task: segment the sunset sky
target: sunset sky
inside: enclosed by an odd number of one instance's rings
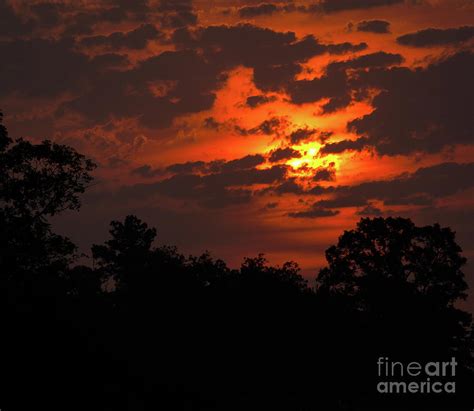
[[[474,0],[340,0],[263,2],[247,0],[152,0],[0,1],[0,105],[11,136],[39,141],[47,138],[74,147],[98,163],[95,183],[83,198],[83,209],[58,218],[54,225],[87,252],[90,245],[107,239],[108,221],[133,213],[158,229],[158,243],[176,244],[183,253],[199,253],[208,250],[234,267],[245,257],[264,252],[272,264],[295,259],[310,279],[324,263],[324,251],[363,216],[405,216],[420,224],[439,223],[453,228],[468,260],[474,260],[474,75]]]

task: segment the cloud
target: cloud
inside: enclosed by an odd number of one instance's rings
[[[65,111],[72,111],[80,114],[88,121],[94,123],[104,123],[113,117],[118,118],[136,118],[143,126],[151,128],[161,128],[170,126],[174,118],[182,114],[198,112],[210,109],[214,103],[215,97],[213,90],[217,89],[223,80],[218,70],[192,50],[182,50],[175,52],[164,52],[141,62],[135,67],[126,71],[99,73],[93,77],[89,88],[80,96],[62,105],[61,109]],[[165,95],[156,96],[150,85],[156,81],[167,82],[175,86],[168,88]]]
[[[363,42],[356,44],[346,42],[342,43],[336,44],[330,44],[326,45],[326,51],[331,54],[339,55],[349,53],[353,53],[357,52],[362,51],[368,48],[368,47],[367,43]]]
[[[35,22],[37,26],[43,27],[52,28],[58,25],[61,21],[61,17],[62,13],[66,10],[65,4],[59,3],[49,3],[38,3],[30,5],[30,10],[35,17]]]
[[[368,46],[364,43],[354,45],[350,43],[334,44],[322,44],[313,36],[309,35],[301,39],[297,39],[295,32],[279,32],[249,24],[239,24],[235,26],[226,26],[226,25],[202,27],[196,30],[182,29],[175,32],[173,38],[174,42],[178,48],[199,50],[203,57],[222,72],[241,65],[254,69],[254,83],[260,89],[266,91],[275,91],[280,90],[293,80],[302,70],[301,64],[307,61],[312,57],[326,53],[337,54],[359,51]]]
[[[364,208],[360,210],[356,213],[357,215],[366,217],[369,216],[380,216],[383,214],[382,210],[376,207],[372,204],[369,204],[364,207]]]
[[[291,133],[288,137],[289,141],[294,145],[299,144],[306,141],[311,140],[317,131],[316,129],[304,128],[299,128]]]
[[[272,117],[271,119],[265,120],[261,123],[255,127],[248,129],[243,128],[239,126],[235,126],[235,131],[241,135],[246,136],[254,134],[259,134],[268,135],[277,134],[281,126],[285,124],[284,120],[277,117]]]
[[[330,99],[323,107],[323,113],[329,113],[345,107],[350,104],[352,97],[352,88],[350,79],[347,70],[362,70],[375,67],[382,67],[400,64],[403,60],[402,55],[383,52],[376,52],[370,54],[362,55],[349,60],[331,63],[325,68],[325,72],[321,77],[310,80],[301,80],[292,82],[287,89],[292,103],[297,104],[301,104],[315,102],[325,99]]]
[[[316,206],[313,206],[307,210],[303,211],[289,213],[288,216],[294,218],[308,218],[313,219],[318,218],[331,217],[335,216],[339,214],[339,211],[335,210],[331,210],[320,208]]]
[[[278,207],[279,203],[277,202],[269,202],[271,203],[267,203],[264,208],[265,210],[269,210],[276,209]]]
[[[272,102],[276,100],[276,97],[272,96],[260,95],[251,95],[253,96],[249,96],[246,100],[246,105],[252,108],[254,108],[267,103]]]
[[[359,22],[356,27],[356,30],[360,32],[367,32],[381,34],[389,33],[390,31],[390,22],[383,20],[365,20]]]
[[[173,164],[167,167],[166,171],[173,173],[180,174],[189,174],[202,171],[207,171],[209,164],[202,161],[193,161],[191,162]]]
[[[228,161],[222,164],[221,170],[230,171],[234,171],[251,169],[255,167],[264,163],[265,161],[265,157],[259,154],[253,155],[248,155],[238,159]]]
[[[240,18],[250,18],[268,15],[270,15],[278,11],[278,7],[274,4],[268,3],[264,3],[254,6],[247,6],[241,7],[238,11]]]
[[[369,200],[381,200],[387,205],[432,205],[436,199],[452,195],[474,186],[472,176],[474,172],[474,163],[443,163],[429,167],[421,168],[410,174],[404,174],[390,180],[371,181],[352,186],[339,186],[332,189],[333,199],[316,201],[315,206],[323,208],[331,208],[365,206]]]
[[[335,165],[334,163],[330,163],[328,167],[319,167],[315,172],[313,178],[314,181],[334,181],[336,177]]]
[[[161,0],[157,10],[159,14],[161,23],[164,27],[171,28],[178,28],[192,26],[196,25],[198,21],[198,17],[193,8],[192,0]]]
[[[427,47],[444,46],[458,44],[474,38],[474,26],[465,26],[457,28],[440,29],[434,28],[430,28],[403,35],[397,38],[398,43],[406,46],[417,47]]]
[[[220,160],[215,160],[210,162],[198,161],[194,161],[183,163],[178,163],[170,165],[165,168],[167,172],[178,174],[184,174],[201,173],[205,174],[221,172],[228,172],[252,169],[259,165],[263,164],[266,160],[264,156],[259,154],[247,155],[241,158],[228,161]]]
[[[299,195],[304,194],[304,189],[297,183],[295,178],[290,178],[274,187],[271,187],[264,191],[265,192],[271,191],[272,192],[278,195],[289,194]]]
[[[362,137],[355,140],[343,140],[338,142],[332,143],[328,143],[321,147],[319,151],[320,155],[334,154],[338,154],[348,150],[360,151],[366,147],[368,143],[368,139]]]
[[[331,70],[320,77],[309,80],[303,80],[295,81],[288,86],[288,91],[292,103],[297,104],[301,104],[319,101],[325,98],[336,99],[341,99],[346,97],[349,91],[348,86],[348,80],[345,71],[334,69],[336,70]]]
[[[208,118],[204,119],[203,126],[208,129],[215,130],[219,130],[222,124],[217,121],[214,117],[206,117]]]
[[[118,197],[139,198],[145,198],[160,195],[180,200],[188,200],[205,207],[225,207],[250,202],[253,195],[252,185],[269,185],[286,180],[287,167],[281,166],[275,166],[265,169],[247,168],[247,165],[239,164],[234,164],[228,167],[224,167],[219,171],[203,175],[188,173],[180,173],[153,183],[143,183],[122,187],[118,193]]]
[[[340,12],[343,11],[359,9],[365,9],[375,7],[386,6],[398,4],[404,2],[404,0],[323,0],[315,5],[310,9],[313,11],[320,11],[328,13]]]
[[[462,52],[436,62],[423,69],[394,68],[370,71],[359,75],[360,87],[366,88],[371,86],[383,91],[372,100],[373,111],[369,114],[348,123],[348,129],[368,139],[367,143],[375,148],[380,155],[404,155],[416,152],[437,152],[448,146],[459,144],[471,144],[474,133],[474,95],[472,91],[474,87],[474,54],[470,52]]]
[[[278,162],[284,160],[288,160],[292,158],[299,158],[301,157],[301,153],[299,151],[295,150],[290,147],[285,147],[287,148],[279,148],[271,152],[269,159],[270,162],[275,163],[273,162]]]
[[[404,59],[400,54],[389,53],[381,51],[368,54],[362,55],[352,59],[340,62],[335,62],[328,65],[326,70],[329,71],[337,69],[351,69],[355,70],[371,68],[378,67],[385,67],[389,66],[398,65],[402,63]]]
[[[96,67],[98,71],[103,71],[120,68],[125,68],[129,65],[129,61],[126,55],[119,54],[113,53],[107,53],[94,56],[91,61],[92,65]]]
[[[125,48],[132,49],[141,49],[145,48],[150,40],[155,40],[161,37],[162,35],[153,24],[143,24],[135,29],[126,33],[120,32],[115,32],[107,36],[100,35],[96,36],[84,37],[81,41],[80,45],[87,47],[102,47],[114,50]]]
[[[83,83],[96,69],[88,57],[74,50],[74,42],[68,39],[58,41],[38,39],[22,40],[0,41],[0,53],[8,62],[0,65],[0,95],[6,95],[13,93],[29,96],[54,96],[67,91],[78,91]]]
[[[133,175],[137,175],[141,177],[148,178],[152,178],[163,173],[163,170],[158,169],[154,169],[149,165],[145,165],[138,167],[131,170],[131,174]]]

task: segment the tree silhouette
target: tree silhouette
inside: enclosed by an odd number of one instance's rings
[[[465,298],[467,286],[461,268],[467,261],[461,254],[461,249],[455,241],[455,234],[450,228],[441,228],[438,224],[418,228],[411,220],[402,218],[364,218],[357,225],[356,229],[344,232],[336,244],[326,251],[328,266],[320,270],[317,280],[316,295],[334,309],[335,303],[344,315],[359,327],[347,338],[354,339],[358,361],[352,361],[351,369],[364,369],[364,365],[374,363],[378,357],[388,357],[410,362],[415,358],[429,360],[454,356],[462,361],[460,388],[467,381],[472,382],[472,348],[471,315],[457,308],[456,303]],[[360,388],[375,376],[369,372],[364,376],[359,375]],[[446,403],[438,399],[438,405]]]
[[[467,262],[461,254],[461,249],[455,241],[455,233],[448,228],[441,228],[438,224],[424,227],[417,227],[409,219],[397,218],[365,218],[358,223],[357,229],[344,232],[336,245],[329,248],[326,252],[328,267],[321,270],[318,277],[318,286],[320,290],[353,298],[361,309],[370,309],[372,304],[382,303],[387,296],[384,291],[391,295],[394,287],[406,287],[422,296],[435,299],[442,305],[450,306],[458,300],[466,297],[465,291],[467,287],[461,267]]]
[[[71,148],[46,141],[36,145],[21,139],[13,141],[9,138],[6,128],[1,124],[0,133],[0,246],[2,253],[0,260],[0,269],[4,273],[3,277],[13,276],[17,270],[30,273],[52,265],[65,269],[71,261],[75,247],[68,239],[52,233],[47,218],[68,209],[77,210],[80,206],[79,194],[83,192],[92,179],[90,173],[96,165]]]

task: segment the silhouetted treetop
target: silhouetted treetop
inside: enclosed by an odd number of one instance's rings
[[[465,298],[466,283],[461,269],[467,260],[461,255],[461,248],[455,241],[455,233],[449,228],[442,228],[437,224],[432,226],[418,227],[409,219],[399,218],[364,218],[358,224],[356,229],[345,232],[339,239],[337,245],[330,247],[326,252],[328,266],[320,271],[317,282],[319,290],[355,298],[363,306],[369,302],[370,296],[395,287],[409,287],[418,293],[438,300],[443,304],[449,305],[461,298]]]
[[[13,141],[4,126],[0,124],[0,247],[2,251],[0,266],[11,275],[19,271],[26,271],[31,275],[39,269],[54,265],[57,272],[59,264],[63,272],[71,260],[75,246],[66,238],[52,233],[47,218],[68,209],[77,209],[81,206],[79,196],[92,180],[91,172],[95,167],[93,162],[69,147],[46,141],[36,144],[20,139]]]
[[[0,152],[1,152],[11,143],[11,139],[9,138],[8,133],[6,128],[3,124],[3,114],[0,110]]]
[[[71,148],[48,141],[44,141],[40,144],[33,144],[19,138],[0,152],[0,170],[1,174],[0,187],[0,196],[4,205],[15,209],[17,213],[36,217],[51,216],[68,209],[77,209],[81,206],[78,194],[82,194],[87,186],[92,180],[90,173],[95,167],[92,162]]]
[[[128,282],[132,281],[132,276],[137,276],[150,259],[150,253],[152,244],[156,236],[156,229],[147,227],[149,226],[135,216],[130,215],[125,218],[123,223],[119,221],[112,221],[110,231],[111,239],[106,241],[104,245],[93,245],[92,250],[93,258],[95,263],[104,273],[105,277],[114,280],[117,288],[123,287]]]

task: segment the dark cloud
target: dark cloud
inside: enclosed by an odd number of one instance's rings
[[[30,34],[34,26],[34,21],[30,20],[32,19],[25,20],[18,15],[16,13],[9,3],[4,0],[0,1],[0,37],[5,36],[9,38]]]
[[[351,80],[346,70],[362,70],[375,67],[382,67],[400,64],[403,60],[402,55],[383,52],[377,52],[364,55],[349,60],[331,63],[326,67],[325,72],[321,77],[310,80],[305,80],[295,81],[289,85],[287,89],[293,104],[301,104],[319,101],[323,99],[330,99],[327,103],[322,106],[323,113],[329,113],[345,107],[350,104],[352,97],[352,91]]]
[[[271,203],[267,203],[264,208],[265,210],[269,210],[276,209],[278,207],[279,203],[277,202],[269,202]]]
[[[359,79],[365,88],[370,86],[383,90],[372,102],[374,109],[372,113],[348,123],[348,129],[368,138],[368,144],[374,146],[379,154],[394,155],[418,152],[436,152],[447,146],[458,144],[472,144],[474,132],[474,95],[472,91],[474,87],[474,53],[462,52],[432,64],[424,69],[395,68],[388,70],[375,70],[362,74]]]
[[[334,181],[336,177],[335,165],[334,163],[330,163],[328,167],[319,167],[315,172],[313,178],[314,181]]]
[[[383,214],[382,210],[378,208],[371,204],[369,204],[364,207],[364,208],[360,210],[356,213],[357,215],[366,217],[369,216],[380,216]]]
[[[126,55],[119,54],[113,53],[107,53],[99,55],[93,57],[92,61],[92,65],[96,67],[100,71],[112,69],[122,68],[126,68],[130,63]]]
[[[352,59],[340,62],[336,62],[332,63],[327,66],[327,71],[335,70],[350,69],[356,70],[377,67],[385,67],[389,66],[398,65],[404,61],[403,57],[399,54],[389,53],[380,51],[369,54],[362,55]]]
[[[161,0],[157,10],[159,13],[161,22],[164,27],[173,28],[187,27],[196,25],[198,21],[198,17],[193,8],[192,0]]]
[[[183,163],[172,164],[166,168],[167,172],[178,174],[184,174],[201,173],[205,174],[221,172],[228,172],[246,170],[252,169],[259,165],[263,164],[266,160],[264,156],[257,154],[253,155],[247,155],[241,158],[228,161],[222,160],[216,160],[209,162],[199,161],[195,161]]]
[[[311,140],[317,131],[316,129],[302,128],[301,128],[292,132],[288,137],[289,141],[294,145],[299,144],[306,141]]]
[[[367,146],[368,142],[367,138],[360,138],[356,140],[343,140],[338,142],[325,144],[324,146],[320,148],[319,152],[321,155],[334,154],[338,154],[348,150],[360,151]]]
[[[134,13],[139,14],[144,14],[150,11],[149,0],[112,0],[111,3],[113,6],[117,7],[126,12]],[[179,0],[175,0],[175,2],[179,3]],[[161,0],[162,3],[165,0]]]
[[[259,184],[271,184],[278,181],[282,181],[286,175],[287,169],[285,166],[275,166],[265,169],[253,169],[225,170],[219,173],[211,174],[202,178],[203,186],[210,187],[249,186]]]
[[[239,126],[235,126],[235,131],[241,135],[245,136],[249,135],[256,134],[270,135],[278,133],[279,129],[283,122],[280,118],[276,117],[272,117],[271,119],[265,120],[261,123],[255,127],[248,129],[243,128]]]
[[[239,159],[231,160],[226,162],[222,165],[221,169],[225,171],[231,171],[246,170],[251,169],[255,167],[264,163],[265,161],[265,157],[259,154],[253,155],[248,155]]]
[[[203,175],[183,173],[174,175],[161,181],[149,184],[138,184],[131,186],[123,187],[118,194],[119,197],[138,198],[144,198],[156,195],[160,195],[176,199],[193,201],[206,207],[223,207],[250,202],[254,192],[249,188],[241,188],[256,185],[268,185],[284,181],[287,170],[284,166],[274,166],[267,169],[245,168],[237,168],[231,167],[218,172]]]
[[[141,166],[131,170],[131,174],[133,175],[137,175],[141,177],[148,178],[152,178],[157,176],[163,173],[163,170],[158,169],[154,169],[149,165],[144,165],[142,166]]]
[[[355,53],[367,49],[368,47],[367,43],[363,42],[362,43],[354,44],[348,42],[344,42],[344,43],[335,44],[331,44],[326,46],[326,51],[331,54],[339,55],[349,53]]]
[[[323,0],[308,9],[311,11],[320,11],[328,13],[338,12],[342,11],[360,9],[365,9],[375,7],[392,5],[405,2],[403,0]]]
[[[270,15],[278,11],[278,7],[274,4],[268,3],[264,3],[254,6],[247,6],[241,7],[238,11],[240,18],[250,18],[268,15]]]
[[[38,3],[30,5],[30,9],[32,13],[35,17],[35,23],[41,27],[51,28],[57,25],[61,22],[61,18],[62,12],[64,12],[66,8],[64,4],[58,3]]]
[[[335,210],[330,210],[322,208],[316,206],[312,206],[310,209],[304,211],[296,212],[289,213],[288,216],[294,218],[308,218],[312,219],[316,218],[331,217],[335,216],[339,214],[339,211]]]
[[[342,207],[365,206],[369,200],[381,200],[387,205],[428,205],[433,203],[436,199],[452,195],[474,186],[472,176],[474,172],[474,163],[459,164],[455,163],[443,163],[434,166],[422,168],[411,174],[405,174],[393,179],[367,182],[352,186],[341,186],[333,188],[332,193],[336,196],[332,199],[318,201],[315,206],[325,208],[337,208]]]
[[[171,165],[166,168],[166,171],[178,174],[189,174],[202,171],[206,171],[208,166],[208,164],[202,161],[195,161],[191,162],[181,163]]]
[[[194,30],[183,29],[175,31],[173,39],[178,48],[189,48],[198,50],[203,54],[204,58],[222,71],[228,70],[239,65],[243,65],[254,70],[254,81],[257,87],[265,91],[273,91],[280,90],[293,80],[302,70],[301,64],[307,61],[312,57],[326,53],[339,54],[358,51],[368,46],[364,43],[354,45],[350,43],[334,44],[330,45],[319,43],[311,34],[299,40],[294,32],[278,32],[248,24],[240,24],[235,26],[211,26]]]
[[[145,48],[150,40],[155,40],[161,37],[162,35],[153,24],[142,24],[141,26],[131,31],[123,33],[124,32],[115,32],[107,36],[102,35],[86,37],[82,39],[80,44],[86,47],[102,47],[113,50],[125,48],[132,49],[141,49]]]
[[[168,127],[174,118],[182,114],[197,112],[211,108],[215,98],[214,90],[218,89],[225,79],[224,73],[230,69],[243,64],[254,69],[254,79],[257,86],[265,90],[284,88],[301,69],[300,64],[315,55],[337,51],[332,49],[338,45],[323,45],[310,35],[299,41],[293,32],[278,32],[246,24],[234,26],[212,26],[195,30],[183,29],[175,31],[178,50],[165,52],[141,62],[131,70],[95,78],[83,95],[65,105],[65,109],[77,111],[90,121],[102,122],[112,117],[136,117],[145,126],[151,128]],[[257,128],[249,130],[237,129],[242,134],[260,133],[269,135],[274,133],[278,120],[270,119],[263,123]],[[150,88],[153,82],[174,82],[167,95],[155,95]],[[356,47],[343,43],[341,51],[348,51]],[[99,42],[111,40],[102,38]]]
[[[270,162],[275,163],[273,162],[278,162],[284,160],[288,160],[292,158],[300,158],[301,156],[300,152],[291,148],[292,147],[288,147],[284,148],[279,148],[271,152],[269,159]]]
[[[72,36],[88,34],[93,34],[96,28],[106,23],[117,24],[127,21],[128,22],[143,23],[150,21],[152,12],[147,0],[112,0],[105,2],[97,2],[94,7],[90,8],[84,7],[72,7],[73,3],[68,4],[67,13],[62,13],[60,17],[64,28],[64,35],[68,36]],[[56,8],[58,3],[52,3]]]
[[[254,68],[254,83],[260,90],[269,91],[276,91],[282,89],[295,78],[298,74],[302,72],[301,64],[291,63],[289,64],[285,64],[274,66],[258,66]]]
[[[403,45],[415,47],[424,47],[443,46],[461,43],[474,38],[474,26],[462,26],[464,27],[443,29],[430,28],[403,35],[397,38],[397,42]]]
[[[351,10],[364,9],[375,7],[394,5],[398,3],[402,3],[406,0],[320,0],[320,1],[308,4],[309,5],[300,4],[296,4],[291,1],[287,2],[287,4],[278,4],[282,2],[270,3],[266,3],[255,5],[248,5],[239,9],[240,16],[249,18],[264,15],[270,15],[277,12],[286,13],[296,12],[307,13],[331,13]]]
[[[213,117],[209,117],[204,120],[203,125],[206,128],[214,130],[219,130],[220,126],[221,128],[221,123],[220,123]]]
[[[333,69],[326,72],[323,76],[309,80],[300,80],[294,82],[288,86],[288,91],[292,103],[297,104],[301,104],[319,101],[325,98],[334,99],[342,99],[346,97],[350,90],[348,84],[348,79],[346,74],[343,70]]]
[[[360,32],[368,32],[382,34],[391,32],[390,31],[390,22],[383,20],[365,20],[359,22],[356,27],[356,30]]]
[[[249,96],[246,100],[246,105],[250,107],[254,108],[267,103],[272,102],[276,100],[276,97],[272,96],[260,95],[252,95],[254,96]]]
[[[6,95],[13,93],[30,96],[52,96],[69,91],[76,91],[95,70],[88,57],[74,50],[74,41],[66,39],[60,41],[37,39],[32,40],[22,40],[0,41],[0,54],[5,57],[0,67],[0,95]]]
[[[217,89],[224,79],[216,69],[195,52],[191,50],[183,50],[175,52],[166,52],[143,61],[137,66],[127,71],[111,72],[101,75],[95,76],[85,93],[73,100],[63,105],[62,109],[75,111],[83,115],[89,122],[105,122],[112,117],[124,118],[135,117],[146,127],[157,128],[169,126],[174,118],[182,114],[197,112],[210,109],[214,103],[215,97],[213,90]],[[174,85],[168,89],[165,95],[155,95],[150,85],[154,82],[166,82]],[[192,67],[192,73],[188,70]]]
[[[300,195],[305,193],[303,187],[302,187],[297,183],[295,178],[291,178],[278,185],[270,188],[266,191],[270,191],[278,195],[289,194],[291,194]]]

